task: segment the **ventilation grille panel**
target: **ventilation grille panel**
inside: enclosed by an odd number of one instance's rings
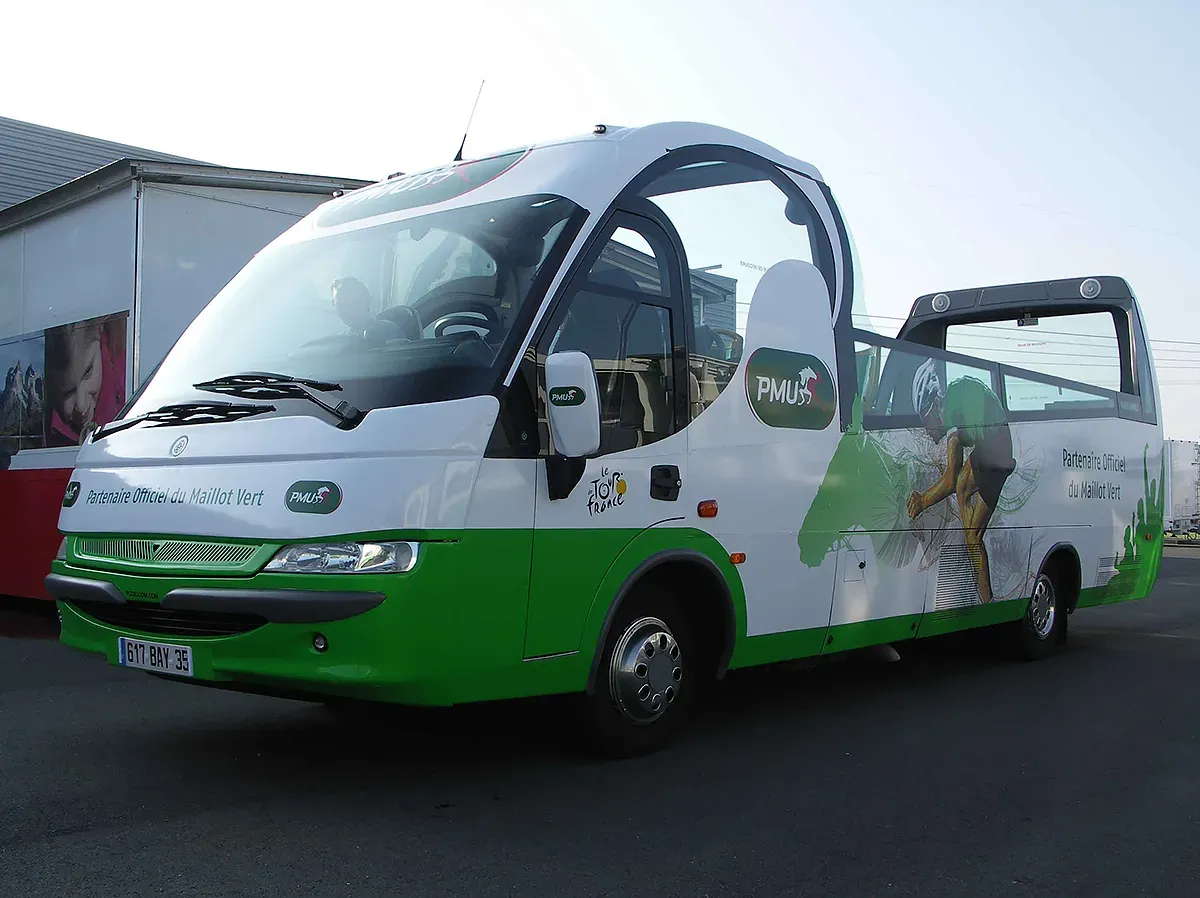
[[[979,604],[979,599],[975,568],[966,545],[948,545],[942,549],[939,558],[937,583],[934,604],[934,609],[938,611],[972,607]]]
[[[252,544],[208,542],[166,539],[160,540],[116,538],[106,539],[85,539],[79,541],[75,552],[78,557],[91,561],[135,563],[154,563],[167,566],[213,568],[240,568],[253,558],[260,547]]]
[[[1106,587],[1117,573],[1116,563],[1118,559],[1114,556],[1099,557],[1095,585],[1098,587]]]

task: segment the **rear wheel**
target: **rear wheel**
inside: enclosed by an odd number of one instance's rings
[[[1020,655],[1029,660],[1038,660],[1050,655],[1063,640],[1066,623],[1066,609],[1063,605],[1059,579],[1052,569],[1040,573],[1035,583],[1025,616],[1018,622],[1016,632],[1016,647]]]
[[[583,733],[590,747],[608,757],[624,757],[656,751],[676,735],[690,711],[704,665],[687,618],[671,595],[655,590],[647,590],[626,600],[615,615],[603,648],[593,693],[583,696],[580,710]]]

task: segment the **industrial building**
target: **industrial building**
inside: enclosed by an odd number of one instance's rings
[[[0,573],[0,596],[47,598],[42,581],[60,541],[56,522],[77,449],[88,428],[112,421],[201,309],[262,247],[337,191],[353,190],[370,182],[352,179],[232,168],[0,117],[0,378],[0,505],[16,514]]]

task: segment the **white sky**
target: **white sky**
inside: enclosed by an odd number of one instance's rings
[[[124,7],[91,3],[17,4],[3,12],[4,48],[0,55],[0,114],[222,164],[365,178],[437,164],[453,156],[481,78],[488,79],[465,152],[470,156],[588,129],[597,122],[623,125],[682,119],[706,121],[744,131],[820,167],[838,197],[858,244],[869,307],[886,333],[893,333],[915,297],[925,292],[1045,278],[1114,273],[1128,278],[1142,303],[1160,369],[1166,436],[1200,440],[1200,314],[1197,310],[1200,176],[1197,164],[1200,3],[1183,0],[1008,0],[1004,3],[766,0],[642,0],[415,3],[353,0],[313,5],[218,2]]]

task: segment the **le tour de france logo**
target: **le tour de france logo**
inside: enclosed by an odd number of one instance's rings
[[[836,407],[835,385],[829,369],[821,360],[812,355],[761,347],[753,353],[747,364],[746,375],[747,398],[753,411],[760,421],[770,427],[817,430],[823,430],[832,422]]]
[[[589,516],[602,513],[606,511],[623,505],[627,492],[627,483],[620,471],[612,470],[605,466],[601,468],[600,476],[591,481],[587,503]]]
[[[298,513],[321,514],[330,514],[338,508],[342,500],[343,495],[339,485],[329,481],[298,481],[290,486],[286,492],[285,503],[288,510]]]
[[[554,387],[549,390],[549,400],[552,405],[563,407],[581,406],[586,400],[586,394],[581,387],[573,386]]]

